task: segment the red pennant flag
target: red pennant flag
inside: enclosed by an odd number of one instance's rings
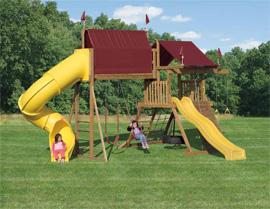
[[[219,59],[223,58],[222,57],[222,54],[220,48],[218,48],[217,53]]]
[[[146,25],[150,22],[150,20],[147,14],[146,13],[146,17],[145,21]]]
[[[86,19],[86,15],[84,10],[81,16],[81,21],[85,21]]]

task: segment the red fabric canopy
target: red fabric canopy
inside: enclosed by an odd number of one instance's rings
[[[212,61],[202,52],[200,50],[193,42],[189,41],[159,41],[160,45],[160,65],[162,66],[166,66],[170,64],[170,63],[173,59],[177,59],[181,64],[182,62],[182,55],[184,56],[183,61],[184,66],[188,68],[192,67],[197,68],[203,67],[214,68],[218,66],[217,64],[216,64]],[[154,46],[152,47],[155,47],[155,43]]]
[[[145,31],[138,31],[116,30],[104,30],[88,29],[85,34],[85,47],[94,49],[94,70],[95,74],[125,74],[148,73],[152,73],[152,55],[151,46],[149,45]]]

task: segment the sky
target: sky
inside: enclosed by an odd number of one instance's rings
[[[231,48],[238,46],[245,50],[257,47],[263,42],[270,40],[270,0],[266,1],[256,0],[198,0],[150,0],[146,1],[138,0],[130,1],[132,0],[56,0],[58,6],[58,10],[63,11],[67,11],[72,21],[79,21],[81,14],[85,10],[87,14],[95,18],[103,13],[109,16],[109,18],[120,18],[127,23],[133,23],[137,24],[138,28],[145,28],[145,14],[147,13],[150,19],[150,23],[146,26],[159,33],[168,32],[180,39],[192,41],[204,52],[210,49],[215,49],[220,48],[222,52],[230,51]]]

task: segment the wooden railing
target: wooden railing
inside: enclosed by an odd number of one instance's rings
[[[168,82],[166,81],[159,81],[145,80],[144,85],[144,103],[147,104],[151,105],[152,104],[158,104],[163,105],[161,104],[166,104],[170,103],[170,97],[171,97],[170,93],[170,89],[168,86]]]
[[[205,80],[183,80],[181,81],[180,90],[180,97],[184,96],[188,96],[189,97],[194,101],[206,101],[205,88]]]

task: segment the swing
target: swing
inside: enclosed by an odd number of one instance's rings
[[[228,78],[226,78],[226,108],[224,112],[225,115],[227,115],[231,114],[229,109],[228,106]]]
[[[110,141],[108,133],[108,127],[107,129],[108,120],[108,116],[109,114],[107,100],[105,95],[104,102],[105,106],[104,123],[105,128],[104,132],[105,130],[105,134],[106,142],[109,144],[113,144],[113,145],[117,143],[119,140],[120,139],[119,134],[119,104],[117,99],[117,119],[116,130],[114,135],[116,135],[114,140],[112,141]],[[106,95],[108,95],[108,87],[109,81],[107,81]]]
[[[219,112],[217,106],[218,108],[218,101],[217,96],[218,98],[217,87],[217,77],[215,77],[216,84],[215,87],[216,87],[215,90],[215,101],[216,99],[215,103],[216,101],[216,107],[214,112],[216,116],[217,114],[218,116]]]
[[[117,107],[117,113],[116,117],[117,117],[116,121],[117,121],[116,127],[115,138],[113,141],[110,141],[107,129],[108,117],[109,113],[108,112],[108,106],[107,101],[105,96],[105,115],[105,132],[106,142],[109,144],[117,144],[120,139],[120,134],[119,136],[120,128],[120,105],[118,100],[121,95],[120,96],[121,92],[124,99],[125,105],[125,107],[127,111],[128,116],[130,119],[130,111],[126,100],[123,93],[122,85],[121,81],[118,81],[118,92]],[[106,92],[108,93],[108,88],[107,86]]]

